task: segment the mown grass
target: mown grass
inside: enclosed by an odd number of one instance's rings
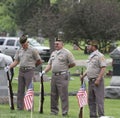
[[[33,117],[34,118],[62,118],[61,112],[61,108],[59,113],[58,116],[56,116],[50,115],[50,96],[45,96],[44,107],[44,113],[42,114],[40,114],[38,108],[39,110],[39,96],[35,96],[34,103],[34,110],[32,115]],[[0,118],[31,118],[31,112],[23,111],[19,111],[15,109],[16,110],[11,111],[9,108],[9,105],[0,105]],[[114,118],[118,118],[120,117],[119,106],[119,100],[117,99],[105,99],[105,112],[106,116],[114,116]],[[78,118],[79,109],[77,101],[76,96],[70,96],[69,99],[69,118]],[[88,106],[85,106],[84,109],[84,118],[89,118],[89,111]],[[16,104],[15,107],[16,108]]]
[[[41,114],[38,112],[39,104],[40,97],[39,96],[35,96],[34,103],[34,111],[32,115],[33,118],[62,118],[61,111],[61,107],[59,112],[58,116],[54,116],[50,115],[50,96],[45,96],[44,105],[44,112],[45,113]],[[0,118],[29,118],[31,117],[31,113],[26,111],[18,111],[15,109],[14,111],[10,111],[8,103],[7,105],[3,104],[4,105],[0,105]],[[119,110],[120,106],[119,103],[119,99],[106,99],[105,97],[105,114],[108,116],[114,116],[114,118],[120,118],[120,114]],[[76,96],[69,96],[69,118],[78,118],[79,109],[77,100]],[[69,82],[69,92],[77,92],[79,90],[80,84],[79,76],[71,76],[71,80]],[[68,44],[65,44],[65,47],[71,51],[75,57],[76,60],[83,59],[85,59],[85,61],[88,57],[88,55],[86,55],[80,50],[73,50],[73,49],[72,45]],[[50,93],[50,81],[48,82],[44,82],[45,93]],[[18,83],[16,79],[13,79],[13,80],[12,84],[14,93],[18,92],[17,91],[17,87]],[[38,82],[34,82],[34,91],[36,92],[40,92],[40,83]],[[84,109],[84,118],[89,118],[89,111],[88,106],[85,106]],[[110,85],[110,81],[111,77],[109,77],[105,76],[105,86],[109,86]],[[78,70],[79,68],[80,72],[82,67],[75,67],[71,69],[70,70],[71,74],[76,73],[77,69]],[[15,70],[15,74],[14,78],[17,78],[18,74],[18,67],[16,67]],[[48,78],[49,77],[51,76],[51,72],[47,73]],[[110,68],[111,70],[111,67],[107,67],[107,72]],[[106,55],[108,56],[104,55],[108,58],[109,58],[109,54]],[[85,67],[83,67],[84,69],[85,71]],[[16,105],[15,103],[15,107],[16,109]],[[61,105],[59,106],[60,108],[61,106]],[[46,66],[46,63],[45,64]]]

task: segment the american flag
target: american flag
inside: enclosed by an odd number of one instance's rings
[[[77,94],[78,103],[80,108],[88,104],[88,102],[87,93],[85,88],[80,88],[80,89]]]
[[[31,82],[26,93],[24,97],[24,101],[25,109],[27,110],[31,110],[33,106],[34,96],[33,86]]]

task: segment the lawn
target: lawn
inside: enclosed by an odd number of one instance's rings
[[[46,97],[45,95],[44,108],[44,112],[43,114],[39,114],[38,110],[39,106],[39,96],[35,96],[34,103],[34,111],[32,115],[33,118],[39,118],[37,117],[44,118],[62,118],[61,111],[61,107],[58,116],[54,116],[50,115],[50,97],[48,94]],[[16,110],[11,111],[8,104],[4,104],[0,105],[0,118],[29,118],[31,117],[31,113],[26,111],[18,111],[15,109]],[[105,97],[105,114],[108,116],[114,116],[114,118],[120,118],[120,113],[119,111],[120,107],[119,102],[120,100],[118,99],[106,99]],[[69,96],[69,118],[78,118],[79,109],[76,96]],[[69,83],[69,92],[77,92],[79,90],[80,84],[79,76],[71,76],[71,79]],[[71,51],[75,57],[76,60],[83,59],[87,60],[88,55],[83,54],[83,52],[79,50],[73,50],[73,47],[71,45],[67,44],[65,44],[65,47]],[[50,82],[44,82],[45,93],[50,93]],[[38,93],[40,90],[40,83],[38,82],[34,82],[34,89],[35,93]],[[13,79],[13,80],[12,84],[14,93],[18,92],[17,91],[17,84],[18,84],[16,79]],[[84,118],[89,118],[89,113],[88,106],[85,106],[84,109]],[[77,69],[78,70],[79,68],[80,72],[82,67],[75,67],[71,69],[70,70],[71,74],[76,73]],[[109,86],[111,77],[109,77],[105,76],[105,86]],[[17,78],[18,74],[18,67],[16,67],[15,70],[15,74],[14,78]],[[51,77],[51,72],[50,72],[46,74],[48,75],[47,76]],[[111,67],[107,67],[107,70],[111,69]],[[109,58],[109,56],[107,53],[106,57]],[[15,103],[15,107],[16,109],[16,104]],[[85,67],[83,67],[84,69],[85,71]],[[43,64],[46,65],[46,63]]]

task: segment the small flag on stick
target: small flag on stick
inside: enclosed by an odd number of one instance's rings
[[[88,104],[88,102],[87,93],[85,88],[80,88],[80,89],[77,94],[78,103],[80,108]]]
[[[34,93],[32,84],[32,82],[29,86],[25,96],[24,97],[24,101],[25,109],[28,110],[32,110],[34,98]]]

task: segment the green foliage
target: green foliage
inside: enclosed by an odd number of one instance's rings
[[[51,3],[54,3],[58,0],[50,0]]]
[[[11,34],[9,35],[15,35],[15,31],[17,26],[16,25],[13,19],[11,18],[9,12],[10,14],[10,9],[12,6],[12,4],[14,0],[9,1],[9,0],[5,1],[1,1],[0,4],[0,32],[6,32]]]
[[[35,1],[31,0],[27,1],[29,0],[16,0],[14,5],[12,9],[14,13],[14,19],[19,28],[23,31],[25,31],[26,27],[26,22],[27,24],[28,19],[31,19],[35,13],[36,11],[36,6],[38,5],[38,1],[40,0],[33,0]]]

